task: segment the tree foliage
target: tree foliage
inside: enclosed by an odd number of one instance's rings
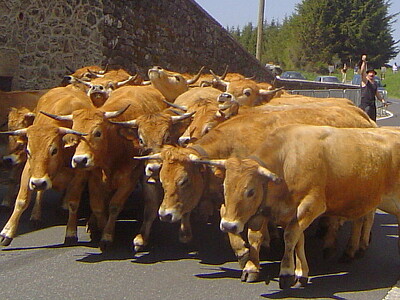
[[[304,0],[296,6],[296,11],[292,16],[285,18],[281,24],[274,20],[264,26],[263,55],[261,59],[263,63],[272,62],[280,64],[286,68],[298,68],[313,71],[320,71],[330,64],[345,64],[353,66],[357,63],[362,54],[367,54],[371,66],[378,68],[396,56],[399,51],[396,45],[399,41],[394,41],[392,25],[397,14],[389,15],[388,9],[392,2],[385,0]],[[234,36],[250,53],[255,54],[257,28],[250,23],[242,29],[238,28],[229,30]]]

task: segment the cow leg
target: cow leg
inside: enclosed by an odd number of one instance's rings
[[[78,241],[77,228],[77,215],[81,197],[87,181],[87,172],[81,172],[77,171],[74,176],[72,180],[68,185],[66,191],[63,201],[67,203],[68,205],[69,214],[66,229],[64,244],[69,245],[74,244]]]
[[[398,224],[398,250],[400,255],[400,206],[399,199],[395,197],[391,197],[389,198],[383,198],[381,203],[379,204],[378,208],[388,213],[396,216]]]
[[[247,244],[240,235],[228,232],[228,235],[231,247],[235,254],[238,260],[239,265],[241,269],[244,269],[250,257],[250,253],[249,248]]]
[[[337,251],[337,240],[338,232],[341,226],[342,222],[340,218],[336,217],[323,217],[324,234],[323,235],[324,242],[323,251],[323,256],[325,259],[329,259],[333,257]]]
[[[248,230],[249,252],[249,259],[243,269],[241,280],[248,282],[253,282],[257,281],[259,276],[260,270],[260,260],[259,256],[260,248],[264,240],[265,236],[267,232],[267,219],[261,216],[257,216],[257,217],[250,221]],[[269,233],[268,238],[269,240]]]
[[[279,283],[281,289],[285,289],[289,288],[295,284],[295,273],[294,252],[295,248],[305,229],[320,215],[326,210],[326,208],[323,195],[307,195],[300,203],[297,209],[297,214],[285,229],[284,235],[285,247],[285,251],[281,263]],[[304,280],[308,279],[308,274],[303,274]]]
[[[308,265],[305,253],[305,242],[304,233],[302,233],[297,243],[295,248],[296,262],[295,276],[297,281],[299,285],[303,287],[307,285],[308,281],[309,268]]]
[[[106,201],[108,194],[104,188],[103,184],[100,178],[94,174],[90,174],[88,183],[89,189],[89,200],[90,206],[92,213],[90,217],[88,222],[88,226],[87,230],[90,232],[91,240],[96,241],[100,240],[103,228],[105,227],[107,220],[105,211]]]
[[[30,167],[28,161],[25,165],[21,178],[21,182],[19,190],[12,215],[4,227],[0,234],[0,244],[7,247],[15,236],[17,231],[19,221],[22,214],[26,209],[29,205],[32,191],[28,187],[29,177],[30,179],[29,169]]]
[[[190,212],[183,215],[181,221],[181,225],[179,231],[179,241],[183,243],[189,243],[192,239],[192,231],[190,221]]]
[[[375,215],[375,210],[372,211],[372,212],[363,217],[364,220],[362,229],[361,233],[361,237],[359,247],[356,254],[358,257],[362,257],[366,251],[369,246],[371,238],[371,233]]]
[[[35,197],[35,201],[31,214],[30,221],[33,223],[35,227],[39,227],[42,217],[42,203],[44,191],[37,191]]]
[[[113,241],[116,221],[119,214],[123,208],[126,200],[133,191],[138,181],[141,172],[139,172],[135,169],[130,171],[134,173],[127,173],[128,176],[119,176],[118,188],[111,198],[109,205],[109,210],[108,219],[103,231],[102,236],[100,243],[100,248],[102,252],[106,252],[112,243]]]
[[[11,170],[10,179],[10,181],[7,186],[7,190],[6,194],[3,199],[1,204],[0,205],[5,207],[12,208],[14,204],[16,197],[18,193],[18,189],[22,171],[23,171],[24,165],[18,164],[20,165],[13,166]]]
[[[162,199],[162,188],[159,183],[150,184],[145,182],[143,185],[144,192],[143,193],[145,199],[144,210],[144,215],[142,224],[139,232],[134,239],[133,242],[134,251],[136,252],[148,244],[151,227],[157,215]]]
[[[364,254],[369,244],[370,234],[373,223],[375,211],[374,209],[372,212],[360,218],[353,220],[352,224],[352,228],[351,235],[349,240],[345,251],[341,259],[342,262],[348,262],[352,261],[355,257],[358,251]]]

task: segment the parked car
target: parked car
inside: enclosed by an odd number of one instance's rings
[[[374,79],[378,86],[378,90],[382,95],[385,100],[387,99],[387,92],[385,88],[386,86],[386,84],[382,84],[381,78],[379,76],[375,76]],[[361,84],[361,75],[359,74],[354,74],[353,78],[352,79],[351,84],[354,85],[360,86]]]
[[[278,77],[285,79],[295,79],[306,80],[306,79],[300,72],[294,71],[285,71]]]
[[[339,79],[335,76],[317,76],[315,79],[315,81],[329,83],[341,83]]]

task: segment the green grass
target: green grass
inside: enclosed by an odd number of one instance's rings
[[[388,95],[389,98],[393,98],[400,99],[400,72],[393,74],[392,70],[388,68],[388,69],[385,75],[385,79],[382,82],[382,84],[385,84]],[[327,75],[325,74],[321,74],[299,71],[309,80],[314,80],[317,76],[322,75]],[[354,73],[353,69],[349,69],[347,72],[347,81],[351,81],[352,77],[353,77]],[[336,71],[336,72],[332,73],[332,75],[337,76],[341,81],[342,77],[340,73]],[[378,74],[382,79],[381,73],[378,69]]]

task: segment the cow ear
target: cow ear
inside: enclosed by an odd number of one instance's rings
[[[64,145],[63,146],[64,148],[68,148],[73,147],[77,145],[79,141],[79,137],[77,135],[73,134],[67,134],[63,136],[62,140]]]
[[[31,112],[24,114],[24,121],[26,125],[27,128],[28,126],[32,125],[35,118],[36,114],[32,112]]]
[[[225,169],[223,168],[221,168],[214,166],[211,167],[213,173],[216,177],[220,179],[224,179],[225,177]]]
[[[138,132],[137,128],[123,127],[122,127],[118,129],[118,134],[128,140],[133,141],[138,139]]]

